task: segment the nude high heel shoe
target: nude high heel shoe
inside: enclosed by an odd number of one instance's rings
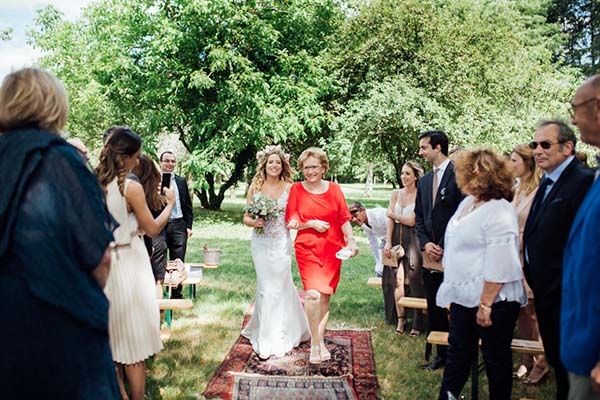
[[[321,343],[320,348],[320,355],[321,361],[327,361],[331,359],[331,354],[328,350],[324,343]]]
[[[396,329],[395,328],[396,333],[401,334],[403,334],[405,331],[406,320],[405,316],[400,316],[399,318],[398,316],[398,321]]]
[[[318,344],[317,346],[311,346],[309,361],[310,364],[320,364],[322,360],[321,357],[321,348]]]

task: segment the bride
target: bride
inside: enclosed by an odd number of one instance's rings
[[[310,338],[306,317],[292,279],[291,268],[291,243],[290,234],[284,223],[285,209],[292,180],[288,155],[278,146],[269,146],[257,153],[258,165],[247,196],[247,202],[250,209],[256,202],[276,202],[278,211],[270,218],[259,217],[250,212],[244,214],[243,221],[245,225],[254,228],[251,243],[251,251],[257,277],[256,298],[253,314],[247,326],[240,333],[251,341],[253,349],[262,360],[274,356],[282,356],[305,340]]]

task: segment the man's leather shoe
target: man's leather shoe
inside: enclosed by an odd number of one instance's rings
[[[421,368],[425,370],[429,370],[433,371],[438,369],[444,367],[446,361],[439,357],[437,357],[427,364],[421,366]]]

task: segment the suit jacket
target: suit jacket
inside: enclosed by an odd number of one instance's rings
[[[600,179],[597,179],[591,187],[574,220],[564,252],[564,264],[562,290],[561,323],[561,358],[567,370],[579,375],[587,376],[600,359],[600,306],[600,287],[597,283],[600,270],[600,247],[597,242],[600,235]]]
[[[182,176],[175,175],[175,181],[178,189],[179,195],[180,204],[182,211],[183,216],[187,229],[192,229],[193,217],[193,210],[192,203],[187,184],[186,180]]]
[[[447,223],[454,213],[464,196],[457,186],[455,179],[454,165],[450,162],[445,170],[442,178],[438,186],[435,204],[432,205],[432,195],[433,171],[429,172],[418,181],[415,208],[416,223],[415,227],[421,250],[430,241],[442,247],[444,246],[444,237]]]
[[[583,200],[593,180],[593,171],[581,165],[577,159],[573,159],[554,184],[543,203],[535,213],[530,212],[526,222],[523,239],[524,252],[526,251],[524,270],[526,279],[533,291],[535,299],[536,307],[559,306],[561,299],[561,292],[563,267],[563,253],[571,227],[579,207]]]

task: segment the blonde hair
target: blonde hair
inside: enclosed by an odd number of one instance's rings
[[[5,132],[9,130],[32,126],[58,134],[65,126],[68,115],[68,98],[64,85],[53,75],[43,70],[35,68],[24,68],[8,74],[4,79],[0,88],[0,131]]]
[[[290,155],[284,152],[280,145],[268,145],[256,155],[258,163],[255,174],[251,183],[251,187],[255,192],[259,192],[263,185],[266,179],[266,167],[269,157],[274,154],[280,158],[282,165],[282,169],[279,179],[291,183],[293,171],[289,163]]]
[[[313,157],[318,159],[321,166],[325,169],[323,175],[327,172],[329,168],[329,161],[327,156],[325,152],[321,148],[315,147],[310,147],[302,152],[298,159],[298,167],[301,171],[304,163],[308,158]]]
[[[532,149],[526,144],[519,144],[513,149],[512,153],[519,155],[522,159],[527,171],[530,172],[527,175],[520,178],[518,186],[516,190],[516,194],[523,193],[527,196],[539,186],[541,173],[535,162]]]
[[[408,167],[412,170],[414,175],[417,179],[417,181],[424,176],[424,169],[420,163],[416,161],[412,160],[408,160],[410,161],[405,162],[403,166],[407,166]]]

